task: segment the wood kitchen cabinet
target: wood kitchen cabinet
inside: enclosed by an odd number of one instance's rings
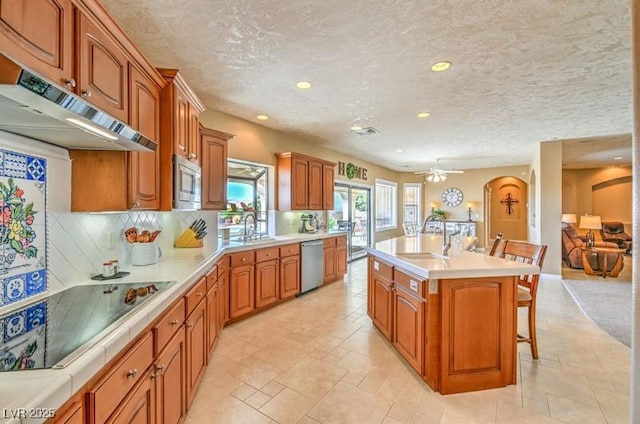
[[[392,340],[393,331],[393,268],[390,264],[385,263],[374,257],[370,257],[370,265],[369,269],[373,271],[369,276],[371,282],[369,296],[371,296],[371,312],[370,316],[374,324],[388,340]]]
[[[161,210],[172,210],[173,204],[173,154],[177,155],[200,165],[200,133],[199,114],[205,110],[204,106],[191,88],[186,82],[177,69],[158,68],[159,73],[163,76],[166,83],[160,94],[160,115],[161,119],[160,134],[160,170],[162,177],[160,186],[161,194]]]
[[[260,249],[256,251],[255,282],[255,307],[258,308],[267,306],[279,301],[279,266],[278,262],[279,251],[278,247],[270,248]]]
[[[393,306],[393,321],[392,342],[398,351],[412,367],[417,372],[422,375],[424,370],[425,326],[425,315],[426,301],[423,290],[427,282],[396,269],[394,273]]]
[[[113,413],[104,424],[156,424],[156,387],[154,382],[155,374],[153,369],[149,369],[145,373],[136,386],[124,399],[120,405]]]
[[[57,424],[85,424],[85,414],[84,403],[82,393],[79,393],[72,398],[63,408],[58,411],[56,411],[55,418],[47,420],[46,423]]]
[[[78,49],[76,58],[79,68],[79,72],[77,80],[77,93],[105,112],[124,122],[129,122],[128,75],[128,59],[124,50],[112,36],[104,30],[100,24],[82,12],[76,11],[76,26],[78,30]]]
[[[287,299],[295,296],[300,293],[301,288],[300,261],[300,243],[296,243],[279,247],[280,265],[279,299]]]
[[[186,343],[184,326],[181,325],[178,331],[156,359],[154,365],[154,374],[156,394],[156,411],[155,415],[157,424],[177,424],[183,422],[186,417],[186,401],[187,397],[186,384]]]
[[[74,41],[73,6],[70,0],[0,0],[0,43],[3,53],[20,63],[61,86],[71,85],[74,75]]]
[[[185,301],[187,318],[185,322],[186,332],[186,389],[187,407],[191,405],[197,389],[204,372],[208,358],[206,300],[206,277],[202,277],[193,288],[189,290],[185,296]]]
[[[214,348],[218,338],[219,329],[220,329],[218,321],[220,316],[218,310],[220,303],[218,298],[219,294],[218,275],[218,268],[216,266],[206,275],[207,283],[207,293],[206,297],[207,311],[207,345],[208,355],[210,356]]]
[[[255,290],[254,267],[255,258],[254,251],[246,251],[237,253],[230,254],[231,262],[229,285],[230,319],[234,319],[249,313],[255,309],[255,299],[254,294]]]
[[[324,239],[324,246],[323,250],[324,260],[324,273],[323,282],[325,283],[332,282],[336,280],[336,237]]]
[[[227,166],[228,150],[227,143],[234,135],[210,129],[200,126],[200,130],[202,158],[202,204],[201,208],[204,210],[225,210],[227,202]]]
[[[334,171],[335,163],[292,152],[277,154],[278,210],[320,210],[333,208],[333,201],[328,199],[333,199],[334,179]]]
[[[336,278],[341,278],[347,273],[348,259],[348,255],[347,236],[337,236],[336,239],[336,255],[335,259],[336,273]]]
[[[229,310],[230,305],[229,296],[228,272],[229,268],[229,256],[225,256],[217,262],[216,266],[218,270],[218,299],[219,303],[218,310],[218,324],[219,330],[222,329],[228,320],[230,315]]]

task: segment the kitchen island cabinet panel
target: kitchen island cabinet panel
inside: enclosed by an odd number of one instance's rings
[[[372,319],[374,324],[388,340],[392,340],[393,334],[393,291],[392,293],[393,283],[380,275],[374,274],[373,277],[372,289],[373,303],[373,314]]]
[[[74,75],[73,62],[73,10],[71,0],[0,0],[0,42],[4,53],[29,68],[63,87],[72,81]]]
[[[393,323],[393,344],[401,355],[405,358],[412,368],[421,375],[423,374],[424,360],[424,330],[425,302],[424,300],[407,291],[401,286],[396,285],[393,294],[393,312],[394,316]]]

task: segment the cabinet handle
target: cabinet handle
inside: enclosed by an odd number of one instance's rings
[[[173,326],[175,326],[179,324],[179,320],[172,320],[171,322],[170,320],[170,325]]]
[[[157,373],[153,373],[150,375],[150,379],[154,380],[155,379],[159,376]]]
[[[160,375],[164,369],[165,367],[164,365],[160,365],[155,367],[155,372],[156,370],[155,376]]]
[[[66,86],[69,87],[74,88],[76,87],[76,83],[75,79],[71,78],[72,79],[65,79],[63,80]]]
[[[197,292],[196,295],[196,297],[200,297],[204,294],[201,292]]]
[[[90,90],[83,90],[81,93],[82,96],[85,97],[91,97],[92,94]]]
[[[136,376],[138,371],[134,367],[134,369],[128,371],[126,377],[128,378],[132,378]]]
[[[196,154],[194,153],[189,153],[188,157],[190,158],[188,159],[194,159],[196,158]]]
[[[242,262],[245,262],[246,260],[245,256],[244,258],[243,256],[241,259]]]
[[[139,201],[136,201],[132,204],[132,208],[136,208],[140,207],[140,203]]]
[[[194,327],[193,326],[194,324],[190,322],[189,321],[186,325],[186,327],[190,329]]]

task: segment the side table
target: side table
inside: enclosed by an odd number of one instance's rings
[[[610,277],[617,277],[623,266],[623,256],[626,251],[626,249],[604,247],[592,247],[594,248],[581,247],[582,254],[582,258],[585,274],[590,275],[598,275],[597,271],[594,271],[587,257],[594,254],[597,255],[597,259],[598,267],[603,278],[606,278],[607,274],[607,260],[608,254],[613,253],[617,254],[615,263],[609,274]]]

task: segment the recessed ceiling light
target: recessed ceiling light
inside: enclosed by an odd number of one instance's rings
[[[349,129],[352,131],[358,131],[364,129],[360,126],[353,126]]]
[[[442,72],[448,70],[452,65],[452,63],[448,61],[442,61],[436,63],[431,66],[431,70],[435,72]]]
[[[428,112],[420,112],[422,113],[418,113],[417,116],[419,118],[426,118],[430,116],[430,113]]]
[[[312,85],[310,82],[306,81],[301,81],[296,83],[296,87],[300,89],[308,89],[312,87]]]
[[[624,158],[621,156],[616,156],[618,157],[614,157],[613,160],[621,160]]]
[[[259,120],[265,121],[269,119],[269,117],[265,115],[258,115],[256,118]]]
[[[395,152],[400,153],[404,152],[404,150],[402,149],[396,149]]]

